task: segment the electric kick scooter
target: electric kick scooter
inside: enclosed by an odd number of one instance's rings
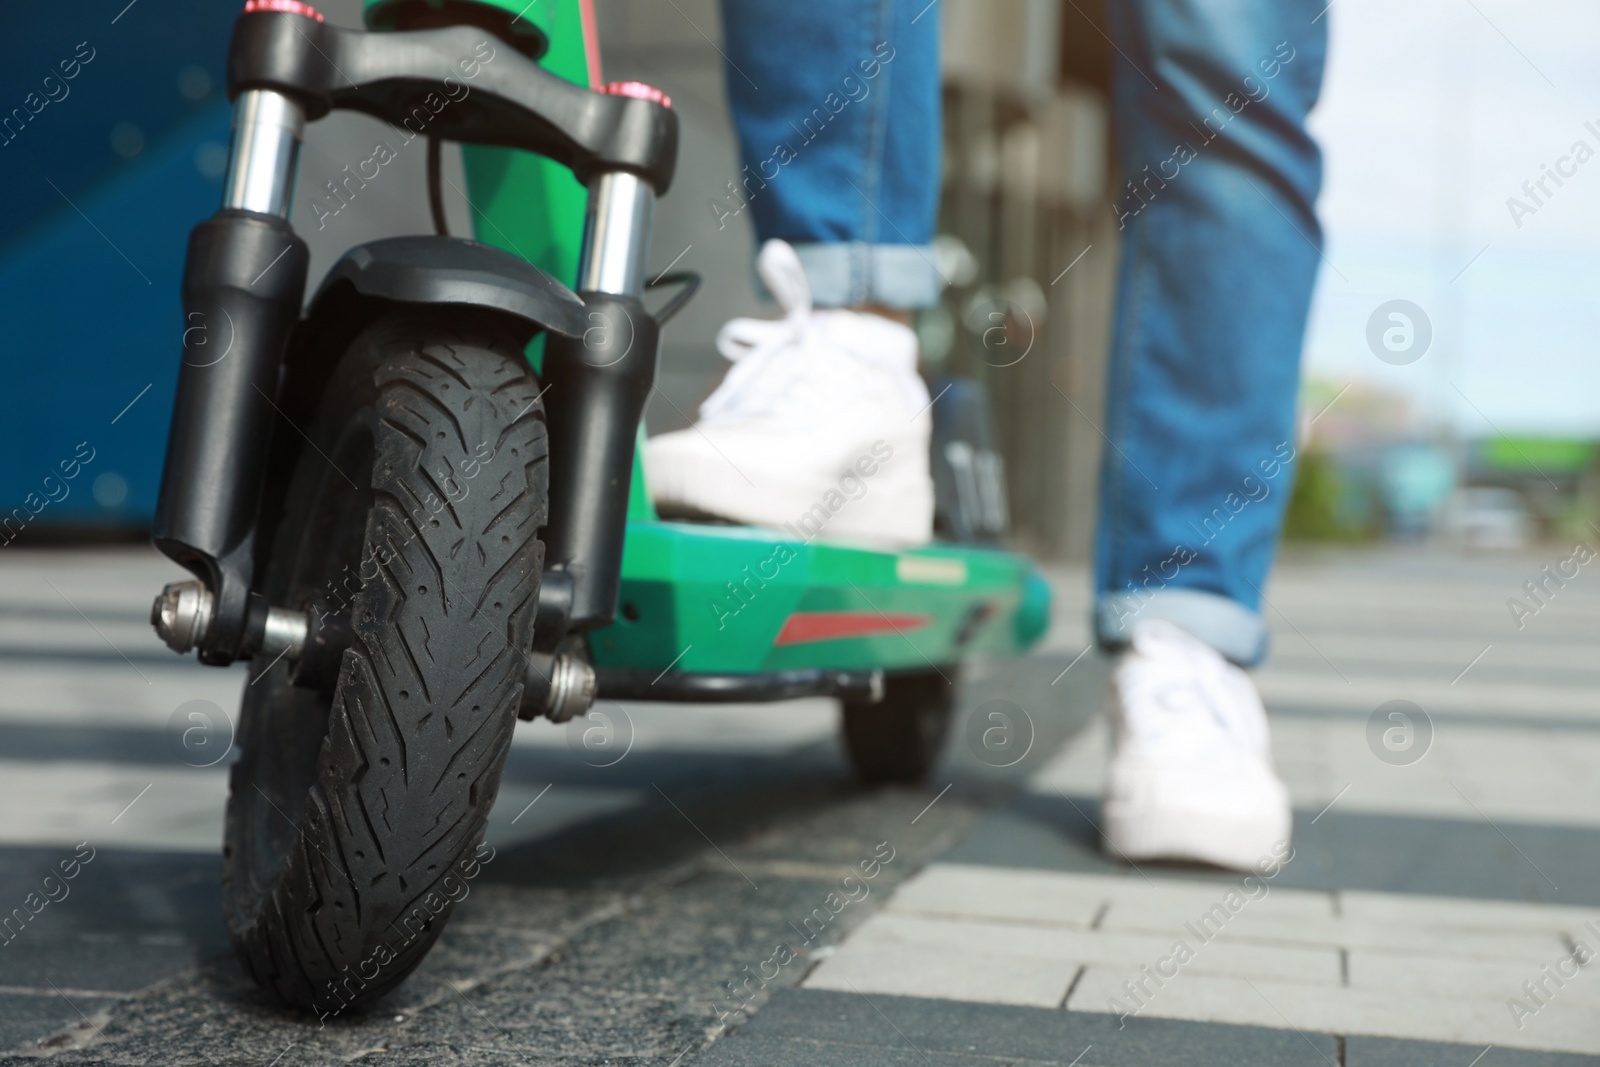
[[[1004,505],[981,410],[969,388],[946,389],[934,412],[941,543],[899,552],[823,542],[757,528],[660,520],[636,457],[663,324],[699,284],[689,273],[655,280],[678,291],[654,313],[644,305],[652,214],[673,177],[679,124],[666,96],[640,83],[599,84],[592,21],[581,0],[371,0],[367,32],[338,29],[298,0],[250,0],[235,26],[227,70],[234,129],[222,208],[192,231],[184,277],[185,344],[153,538],[159,549],[197,576],[160,593],[151,620],[168,647],[219,667],[249,660],[226,818],[223,896],[235,952],[260,986],[287,1004],[327,1011],[368,1004],[404,980],[440,934],[462,880],[472,877],[517,718],[568,721],[601,700],[761,702],[824,694],[842,701],[844,746],[862,780],[915,782],[934,762],[946,733],[961,660],[1023,651],[1047,626],[1049,590],[1025,559],[998,549]],[[428,142],[436,234],[385,239],[349,250],[306,300],[307,246],[287,224],[303,127],[337,108],[367,113]],[[462,143],[479,241],[444,235],[437,145]],[[386,143],[339,181],[349,191],[383,165]]]

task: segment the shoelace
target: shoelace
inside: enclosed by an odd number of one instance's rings
[[[891,355],[874,343],[861,347],[846,339],[862,325],[839,321],[850,312],[815,310],[804,266],[792,246],[776,239],[765,242],[756,261],[759,273],[784,310],[784,317],[777,320],[742,318],[731,320],[718,332],[717,351],[734,365],[721,385],[700,406],[702,424],[793,414],[798,420],[813,421],[817,412],[838,401],[838,386],[862,380],[862,371],[896,385],[912,410],[927,403],[926,391],[913,373],[907,377],[903,354]],[[829,329],[837,323],[845,329]]]
[[[807,343],[815,329],[814,317],[809,307],[791,309],[781,320],[732,319],[719,330],[716,343],[719,353],[733,364],[725,380],[700,407],[701,421],[709,423],[774,414],[785,397],[792,397],[802,378],[803,362],[792,353],[794,349],[810,347]]]
[[[1253,752],[1265,747],[1258,725],[1237,705],[1252,695],[1234,692],[1237,682],[1228,675],[1229,667],[1186,649],[1168,647],[1155,656],[1136,653],[1141,659],[1124,665],[1117,675],[1131,732],[1156,744],[1172,743],[1190,745],[1214,742],[1220,733]]]
[[[1130,726],[1135,734],[1159,743],[1192,743],[1215,732],[1244,740],[1238,727],[1222,709],[1204,684],[1192,679],[1165,679],[1136,685],[1128,695]]]
[[[892,389],[909,411],[927,407],[927,392],[914,372],[908,374],[903,353],[892,353],[887,346],[853,344],[841,335],[856,331],[854,324],[838,323],[844,329],[830,328],[837,319],[858,313],[807,309],[792,311],[781,320],[735,319],[724,325],[717,338],[718,352],[734,364],[724,381],[699,408],[703,424],[790,414],[810,422],[817,413],[841,402],[840,388],[872,382],[874,390]]]

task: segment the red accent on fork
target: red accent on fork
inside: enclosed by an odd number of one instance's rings
[[[634,81],[617,81],[606,84],[598,91],[611,95],[618,95],[648,100],[668,108],[672,106],[671,98],[662,91],[645,83]]]
[[[583,33],[589,89],[597,91],[603,83],[603,76],[596,17],[593,0],[579,0],[580,18]]]
[[[295,0],[247,0],[243,13],[266,12],[291,13],[310,18],[320,23],[325,21],[324,16],[311,5]]]

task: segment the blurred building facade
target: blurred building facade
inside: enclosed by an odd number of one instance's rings
[[[953,283],[924,333],[924,357],[943,372],[974,378],[986,385],[995,411],[1006,465],[1014,538],[1023,547],[1046,558],[1085,558],[1091,549],[1103,400],[1118,244],[1110,198],[1109,49],[1102,3],[1066,3],[1061,0],[943,0],[946,129],[942,233],[957,240],[972,260],[947,273]]]
[[[0,454],[0,514],[23,508],[30,520],[8,537],[32,542],[67,529],[139,529],[153,514],[182,334],[178,289],[187,230],[216,209],[229,120],[222,70],[231,13],[204,4],[205,14],[177,27],[161,19],[168,41],[145,41],[135,23],[103,39],[70,98],[28,131],[27,156],[5,174],[13,203],[29,205],[0,235],[7,365],[21,378],[0,404],[9,444]],[[1051,0],[938,0],[946,47],[946,142],[940,250],[950,289],[919,324],[930,373],[975,379],[988,391],[1002,449],[1016,542],[1044,556],[1084,556],[1089,548],[1117,235],[1107,196],[1109,51],[1100,4]],[[652,431],[685,426],[724,368],[713,338],[728,316],[771,313],[754,286],[749,218],[721,219],[706,207],[740,170],[726,99],[717,0],[603,0],[597,5],[607,78],[656,83],[673,96],[684,130],[680,171],[657,216],[654,265],[701,271],[707,281],[701,296],[666,330],[659,386],[646,413]],[[310,211],[313,195],[383,129],[373,119],[341,111],[307,127],[292,221],[311,246],[314,281],[350,246],[382,237],[430,231],[421,157],[400,160],[325,226]],[[74,33],[69,15],[36,10],[8,47],[24,51]],[[471,231],[458,155],[445,152],[446,211],[454,233]],[[147,98],[96,90],[96,63],[115,68],[119,84],[145,84]],[[326,0],[318,6],[335,24],[360,25],[360,0]]]

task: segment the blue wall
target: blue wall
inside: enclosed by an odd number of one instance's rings
[[[50,524],[147,523],[154,508],[181,344],[180,275],[188,230],[218,206],[230,114],[222,82],[229,30],[242,3],[181,0],[11,6],[0,42],[0,282],[0,428],[0,542],[16,537],[24,516],[35,535]]]

